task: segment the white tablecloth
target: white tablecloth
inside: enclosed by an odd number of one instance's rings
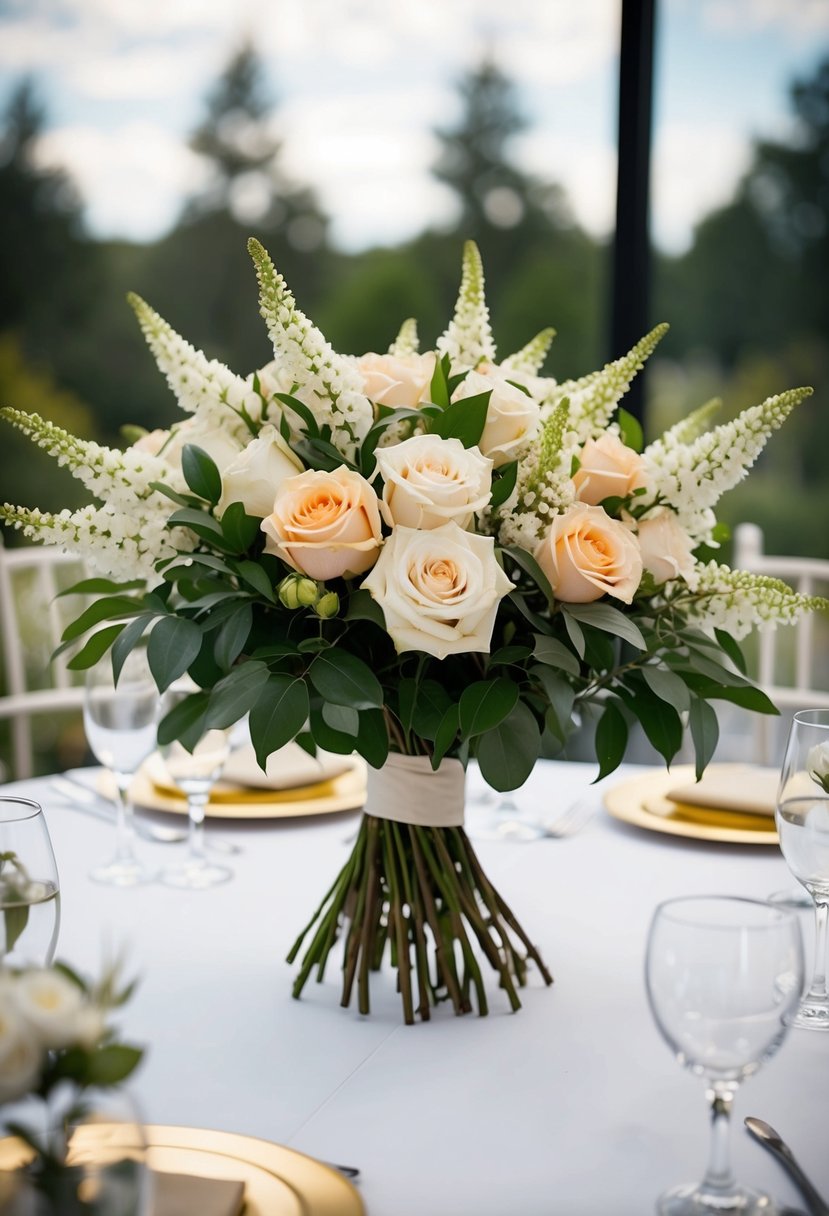
[[[45,808],[61,875],[63,915],[58,954],[83,970],[99,971],[103,950],[123,947],[142,984],[120,1020],[125,1036],[148,1045],[147,1059],[132,1084],[148,1121],[209,1127],[262,1136],[324,1159],[358,1166],[368,1216],[644,1216],[664,1187],[701,1176],[707,1152],[707,1111],[701,1081],[682,1071],[655,1029],[646,1002],[642,966],[648,923],[657,901],[685,893],[730,893],[761,898],[793,882],[777,849],[692,842],[627,827],[600,813],[575,837],[526,843],[479,843],[482,863],[539,947],[556,978],[550,990],[535,976],[515,1016],[492,983],[492,1015],[457,1018],[442,1006],[429,1024],[404,1027],[389,971],[373,976],[371,1017],[339,1008],[339,970],[334,966],[321,987],[311,980],[301,1001],[290,998],[293,969],[283,959],[347,854],[355,815],[221,827],[244,847],[232,883],[193,894],[156,885],[126,891],[94,885],[86,873],[112,850],[112,829],[72,809],[42,779],[4,788],[36,797]],[[829,1092],[829,1036],[794,1031],[778,1053],[740,1093],[735,1109],[734,1147],[739,1177],[792,1203],[798,1196],[775,1163],[742,1129],[742,1117],[753,1113],[768,1120],[787,1138],[818,1185],[829,1195],[829,1154],[825,1153]],[[549,814],[587,791],[599,802],[592,765],[541,763],[519,798]],[[144,856],[162,864],[180,847],[139,844]],[[807,953],[814,940],[810,916],[802,916]]]

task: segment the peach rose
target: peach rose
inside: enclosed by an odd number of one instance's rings
[[[431,529],[453,520],[462,528],[468,527],[474,513],[484,508],[490,501],[492,461],[483,457],[476,448],[465,449],[458,438],[444,439],[435,435],[416,435],[398,444],[377,452],[377,466],[384,483],[381,511],[386,522],[391,526],[398,524],[414,528]]]
[[[490,371],[487,375],[471,370],[453,394],[453,402],[491,391],[484,430],[477,445],[483,455],[491,458],[496,468],[512,461],[535,434],[538,427],[540,408],[532,398],[509,382],[503,375]]]
[[[598,440],[588,439],[579,453],[580,466],[573,478],[579,501],[596,506],[610,496],[625,497],[634,490],[646,486],[645,465],[643,458],[631,448],[627,446],[611,431],[600,436]]]
[[[489,651],[492,632],[500,599],[514,587],[495,558],[494,539],[465,531],[452,521],[429,531],[397,525],[385,545],[379,560],[362,585],[383,609],[387,629],[398,653],[416,649],[441,660],[451,654]]]
[[[563,602],[580,603],[591,602],[606,594],[630,604],[641,579],[643,564],[636,538],[623,524],[610,518],[602,507],[576,503],[554,519],[549,532],[537,547],[534,556],[550,582],[555,597]]]
[[[680,577],[690,584],[694,582],[695,563],[692,551],[693,545],[688,534],[678,521],[673,511],[665,508],[640,520],[637,527],[637,535],[644,568],[651,573],[656,583],[660,584]]]
[[[435,354],[381,355],[371,352],[362,356],[357,362],[358,369],[363,377],[363,392],[372,402],[392,408],[414,408],[426,398],[435,366]]]
[[[261,529],[266,535],[266,551],[275,554],[294,568],[314,579],[325,581],[341,576],[352,577],[368,570],[377,559],[382,541],[380,516],[377,495],[369,483],[357,473],[342,466],[331,472],[311,470],[284,480],[277,493],[272,514],[262,521]]]

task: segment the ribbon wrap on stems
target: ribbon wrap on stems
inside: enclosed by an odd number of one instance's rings
[[[429,1019],[432,1005],[450,999],[456,1015],[473,1011],[473,994],[479,1015],[489,1012],[479,950],[496,973],[513,1011],[521,1008],[517,988],[526,985],[528,962],[534,962],[547,985],[553,977],[510,909],[487,878],[463,829],[464,769],[458,759],[444,760],[435,772],[428,757],[391,754],[382,771],[369,770],[366,808],[352,853],[288,956],[289,963],[295,960],[312,930],[292,992],[298,998],[313,970],[321,983],[330,951],[341,935],[344,939],[342,1006],[349,1006],[356,982],[359,1012],[369,1014],[369,974],[380,969],[388,942],[392,967],[396,969],[405,1023]]]

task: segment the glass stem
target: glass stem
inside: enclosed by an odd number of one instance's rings
[[[825,1001],[827,997],[827,943],[829,939],[827,928],[829,924],[829,901],[815,897],[815,923],[816,927],[815,954],[813,977],[808,994],[808,999],[813,1000]]]
[[[114,773],[118,792],[118,797],[116,805],[116,860],[132,860],[134,855],[133,842],[133,814],[129,791],[132,779],[132,774]]]
[[[189,852],[191,860],[201,862],[205,857],[204,829],[205,809],[209,800],[209,792],[188,794],[188,815],[189,823],[188,838]]]
[[[703,1196],[711,1196],[721,1199],[732,1194],[735,1188],[735,1178],[731,1162],[730,1142],[731,1136],[730,1116],[736,1087],[714,1084],[705,1092],[711,1107],[711,1128],[708,1163],[705,1175],[699,1189]]]

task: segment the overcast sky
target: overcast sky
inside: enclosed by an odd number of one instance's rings
[[[610,231],[614,202],[618,0],[0,0],[0,90],[3,96],[24,73],[34,76],[48,110],[49,126],[38,152],[43,163],[63,165],[73,174],[85,198],[89,228],[97,235],[151,240],[173,225],[184,197],[203,180],[204,167],[187,148],[187,136],[202,116],[204,95],[242,39],[250,38],[266,64],[286,166],[299,182],[313,184],[333,222],[332,237],[345,249],[395,242],[431,223],[451,219],[452,199],[428,173],[438,148],[432,130],[458,114],[453,82],[488,49],[516,83],[530,129],[515,142],[514,157],[522,167],[565,186],[578,219],[596,236]],[[663,248],[677,251],[687,246],[694,221],[728,197],[749,159],[752,137],[786,137],[791,128],[786,90],[793,75],[808,75],[829,49],[829,0],[660,0],[653,203],[653,236]]]

